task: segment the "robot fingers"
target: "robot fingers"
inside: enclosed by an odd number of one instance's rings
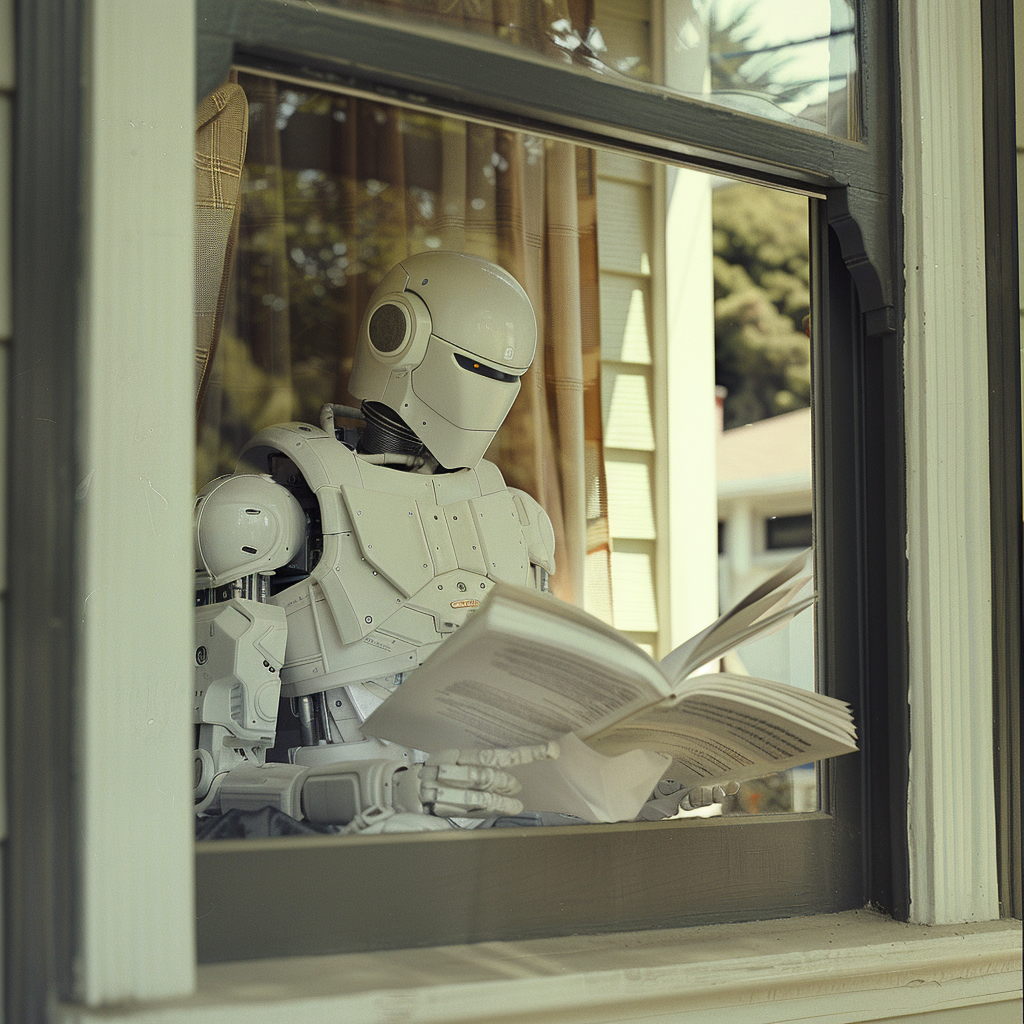
[[[529,764],[535,761],[554,759],[559,756],[560,750],[557,741],[549,741],[541,744],[508,748],[498,748],[455,750],[443,750],[431,755],[426,762],[429,765],[471,765],[484,766],[499,769]]]
[[[719,785],[688,788],[671,779],[664,779],[659,782],[651,796],[638,815],[638,820],[658,820],[674,816],[680,811],[687,812],[709,807],[724,802],[727,796],[735,795],[739,790],[739,784],[731,781]]]
[[[434,791],[431,811],[434,815],[445,817],[485,817],[499,815],[515,816],[521,813],[523,809],[522,803],[513,797],[496,793],[437,786]]]
[[[514,796],[521,788],[519,781],[506,772],[494,768],[482,766],[453,764],[442,764],[426,768],[421,776],[426,781],[426,772],[435,773],[436,782],[460,789],[472,790],[509,796]]]
[[[695,787],[686,792],[681,801],[680,808],[685,811],[693,810],[710,806],[716,803],[722,803],[727,796],[734,795],[739,791],[739,784],[734,782],[729,782],[711,787]]]
[[[420,786],[419,799],[436,816],[467,816],[512,815],[522,812],[522,803],[513,797],[520,789],[519,781],[506,772],[484,765],[461,765],[449,763],[437,765],[424,765],[420,770]]]

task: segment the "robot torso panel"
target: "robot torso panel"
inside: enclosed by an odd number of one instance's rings
[[[409,671],[421,663],[480,603],[496,580],[540,587],[543,575],[553,571],[554,534],[548,517],[531,496],[506,486],[498,468],[482,459],[474,468],[431,474],[404,472],[366,460],[323,430],[302,423],[267,428],[250,441],[241,459],[256,472],[267,473],[297,496],[312,522],[309,576],[277,593],[270,601],[286,612],[288,637],[285,661],[281,671],[282,695],[296,697]]]

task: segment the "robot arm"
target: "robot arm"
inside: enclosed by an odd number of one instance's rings
[[[274,745],[287,631],[284,610],[265,602],[266,578],[297,555],[305,540],[305,516],[293,495],[264,475],[219,477],[202,489],[194,506],[194,542],[196,562],[198,605],[195,614],[195,684],[193,694],[193,714],[196,727],[195,770],[195,796],[197,813],[216,808],[226,775],[238,768],[263,766],[267,750]]]
[[[550,519],[543,507],[528,493],[517,488],[507,488],[512,497],[526,539],[533,578],[532,582],[536,589],[544,591],[548,589],[547,580],[555,571],[554,551],[555,541],[554,530]]]
[[[403,762],[376,760],[341,762],[314,769],[290,764],[240,764],[218,777],[208,809],[224,812],[232,809],[257,810],[270,805],[299,820],[323,824],[352,825],[354,831],[362,831],[400,813],[406,817],[406,830],[436,828],[427,819],[416,825],[415,816],[470,817],[519,814],[523,805],[513,797],[520,787],[518,781],[500,767],[558,755],[556,744],[513,750],[445,751],[434,763],[409,765]]]
[[[444,750],[421,764],[376,761],[342,762],[311,770],[302,787],[302,812],[311,821],[325,823],[352,823],[353,830],[365,831],[393,815],[404,815],[403,827],[407,830],[436,828],[427,819],[416,825],[415,816],[456,817],[479,817],[520,814],[524,805],[514,797],[521,785],[505,768],[558,756],[556,742],[510,749]]]

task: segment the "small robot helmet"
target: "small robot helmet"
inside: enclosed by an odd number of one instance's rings
[[[304,545],[306,533],[306,519],[297,498],[267,475],[241,474],[218,477],[206,485],[197,496],[193,512],[193,532],[197,574],[206,586],[221,586],[253,573],[273,571],[295,559]]]

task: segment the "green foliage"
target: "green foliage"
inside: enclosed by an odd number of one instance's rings
[[[810,405],[810,345],[802,325],[809,312],[808,214],[806,198],[746,183],[719,187],[713,193],[716,342],[716,382],[726,387],[725,426],[730,428]]]

